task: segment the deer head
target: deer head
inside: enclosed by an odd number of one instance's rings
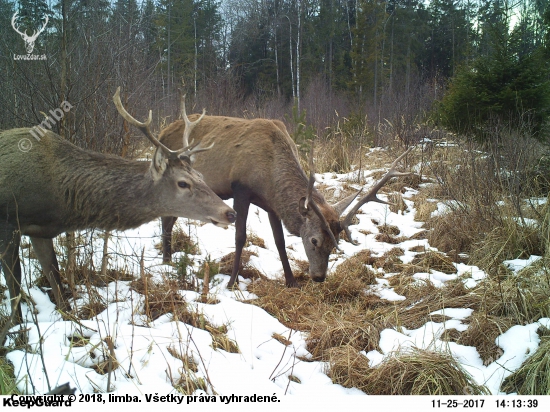
[[[359,200],[345,217],[339,218],[346,209],[362,191],[362,189],[322,211],[312,198],[314,181],[313,149],[311,150],[309,161],[310,174],[307,193],[306,197],[301,198],[299,204],[300,212],[305,219],[301,229],[300,234],[310,265],[310,275],[313,281],[322,282],[326,279],[329,255],[334,248],[341,252],[338,244],[339,234],[344,231],[350,243],[357,245],[351,236],[349,228],[353,218],[361,207],[371,201],[387,204],[391,204],[378,198],[377,193],[385,184],[389,180],[394,177],[410,175],[410,173],[398,172],[396,168],[398,163],[415,147],[411,147],[395,160],[386,174]]]
[[[26,31],[22,32],[18,29],[18,11],[13,16],[11,22],[13,29],[19,34],[20,34],[26,45],[27,54],[31,54],[34,50],[35,42],[39,34],[43,32],[49,20],[48,16],[44,15],[45,19],[41,28],[37,30],[35,30],[31,36],[27,35]]]
[[[154,181],[161,187],[172,182],[177,182],[177,193],[181,193],[181,204],[196,202],[199,197],[217,197],[204,182],[202,176],[192,168],[192,155],[211,149],[211,147],[197,148],[199,142],[192,145],[186,145],[178,150],[172,150],[168,148],[157,139],[150,130],[150,125],[152,121],[152,113],[150,109],[148,119],[144,122],[140,122],[131,116],[124,107],[120,98],[120,86],[113,97],[114,103],[119,113],[127,122],[140,130],[150,141],[156,147],[149,173]],[[223,221],[217,217],[218,213],[214,214],[206,219],[217,226],[224,227],[235,221],[235,212],[221,203],[226,210]],[[187,218],[206,221],[203,216],[208,204],[204,203],[201,210],[194,211],[192,207],[187,208]],[[162,190],[158,201],[166,205],[172,203],[174,192],[169,190]],[[193,197],[188,195],[189,190],[194,191]],[[215,213],[217,205],[212,205]]]

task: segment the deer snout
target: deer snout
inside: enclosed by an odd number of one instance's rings
[[[311,276],[312,280],[318,283],[321,283],[325,281],[326,276],[324,275],[314,275],[312,274]]]
[[[237,213],[231,208],[228,207],[223,209],[217,217],[209,216],[207,221],[209,221],[216,226],[224,228],[227,228],[229,224],[234,223],[236,220]]]
[[[230,223],[234,223],[236,221],[237,213],[235,211],[231,210],[231,211],[226,212],[226,215],[227,219]]]

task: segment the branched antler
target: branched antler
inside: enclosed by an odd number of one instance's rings
[[[398,164],[406,155],[412,151],[415,147],[411,146],[392,163],[387,173],[358,201],[346,216],[340,223],[341,227],[345,232],[349,241],[354,244],[358,243],[352,240],[350,231],[349,230],[353,217],[364,204],[371,201],[386,204],[390,204],[389,202],[379,199],[377,196],[378,191],[385,185],[387,181],[394,177],[411,175],[411,172],[400,172],[396,170]]]
[[[174,151],[170,149],[163,144],[154,136],[149,127],[152,121],[152,110],[150,110],[148,119],[144,122],[140,122],[130,115],[123,106],[120,97],[120,87],[118,87],[113,99],[115,105],[120,115],[130,124],[138,128],[151,142],[155,146],[161,149],[169,159],[181,159],[185,158],[190,159],[192,155],[211,149],[213,145],[205,148],[196,148],[200,142],[198,142],[192,145],[185,144],[183,148],[177,151]],[[204,111],[203,114],[196,122],[191,122],[191,130],[201,120],[204,115]],[[184,143],[186,142],[184,134]]]
[[[189,119],[186,113],[185,100],[186,95],[184,94],[181,99],[181,116],[185,123],[185,127],[183,137],[183,147],[189,147],[189,138],[193,129],[202,119],[205,115],[206,111],[204,108],[200,118],[193,122],[192,123]],[[206,150],[208,149],[203,149]]]

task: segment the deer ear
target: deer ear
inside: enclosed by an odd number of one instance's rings
[[[332,206],[335,210],[339,216],[343,215],[342,214],[346,209],[355,199],[362,191],[362,189],[356,193],[349,196],[341,200],[333,205]]]
[[[179,158],[180,160],[188,163],[191,165],[193,164],[195,159],[194,155],[188,156],[190,155],[187,155],[183,154],[179,156]]]
[[[152,177],[154,181],[158,181],[163,175],[167,168],[168,160],[162,149],[159,147],[157,147],[154,153],[150,168],[150,172]]]
[[[306,200],[306,197],[302,197],[299,201],[299,210],[300,214],[304,217],[310,217],[311,215],[311,210],[307,208],[305,204]]]

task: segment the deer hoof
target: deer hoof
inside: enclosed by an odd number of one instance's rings
[[[299,285],[295,279],[290,280],[292,281],[286,281],[285,283],[286,287],[291,288],[299,288]]]

